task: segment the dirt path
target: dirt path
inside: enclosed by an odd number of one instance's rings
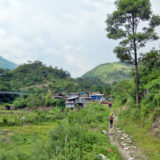
[[[147,158],[141,154],[139,150],[134,146],[131,139],[129,135],[127,135],[125,131],[115,127],[118,122],[118,116],[115,116],[114,114],[114,124],[113,128],[109,128],[108,131],[109,132],[104,131],[102,132],[108,136],[111,144],[116,146],[120,154],[122,160],[147,160]]]

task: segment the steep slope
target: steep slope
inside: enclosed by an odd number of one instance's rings
[[[12,70],[16,68],[17,66],[17,65],[7,60],[0,56],[0,68],[8,69]]]
[[[102,64],[98,66],[92,70],[83,75],[82,78],[86,78],[87,77],[92,78],[96,77],[100,79],[101,79],[101,81],[105,83],[112,84],[112,83],[122,81],[120,80],[130,79],[129,73],[133,67],[133,66],[128,64],[117,62],[113,62],[115,63],[110,63]]]

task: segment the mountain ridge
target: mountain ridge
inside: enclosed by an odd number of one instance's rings
[[[82,74],[82,78],[90,77],[88,78],[94,77],[92,78],[96,77],[100,79],[105,83],[109,84],[113,84],[114,82],[118,82],[122,80],[128,79],[132,79],[131,78],[129,74],[131,70],[133,67],[133,65],[120,62],[110,62],[112,63],[107,63],[101,64],[89,71],[83,75]]]
[[[0,68],[12,70],[14,69],[19,65],[17,65],[14,63],[6,59],[1,56],[0,57]]]

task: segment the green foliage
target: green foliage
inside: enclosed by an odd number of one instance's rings
[[[138,61],[138,50],[144,47],[145,47],[146,43],[150,41],[151,40],[158,40],[159,37],[155,31],[155,28],[160,25],[160,16],[152,14],[150,0],[116,0],[115,5],[116,5],[116,9],[113,13],[108,15],[107,18],[106,22],[107,26],[106,30],[107,32],[107,37],[115,40],[120,39],[119,46],[118,46],[114,49],[114,53],[116,53],[116,55],[121,61],[131,63],[135,65],[136,79],[136,104],[139,105],[139,82]],[[144,23],[144,27],[140,27],[142,23]]]
[[[2,68],[0,68],[0,76],[4,74],[5,74],[10,71],[10,70]]]
[[[142,63],[140,70],[140,87],[142,95],[146,92],[144,96],[142,98],[142,105],[147,106],[148,110],[148,112],[155,110],[160,104],[160,100],[159,98],[160,94],[159,89],[160,91],[160,57],[159,50],[154,50],[154,49],[144,54],[143,54],[141,59],[141,65]]]
[[[20,97],[16,99],[13,103],[13,105],[17,107],[18,108],[25,108],[27,106],[27,102],[25,98],[24,97]]]
[[[89,104],[88,108],[80,109],[78,112],[66,109],[62,111],[59,107],[49,111],[37,111],[27,112],[17,111],[13,112],[9,111],[6,117],[7,123],[3,123],[3,119],[0,118],[0,123],[2,128],[2,122],[5,128],[5,132],[6,129],[12,131],[10,137],[7,141],[0,144],[1,150],[0,155],[0,159],[4,159],[9,160],[13,159],[18,160],[28,159],[35,160],[46,160],[55,159],[59,160],[66,159],[75,159],[79,160],[83,159],[88,160],[101,160],[100,153],[104,155],[111,160],[120,160],[120,158],[117,150],[114,146],[110,145],[109,140],[102,132],[103,129],[107,130],[108,124],[108,117],[110,112],[107,106],[101,105],[97,103]],[[47,125],[52,122],[50,126],[47,129]],[[14,121],[14,126],[10,125]],[[19,124],[22,127],[17,128]],[[53,121],[58,123],[54,123],[54,128],[53,125]],[[49,136],[47,133],[50,129]],[[23,119],[20,117],[25,117]],[[10,127],[6,127],[9,125]],[[6,135],[7,137],[10,135]]]
[[[157,159],[160,155],[160,149],[159,151],[160,145],[159,136],[156,132],[156,136],[153,136],[155,133],[152,125],[155,121],[160,115],[160,108],[159,110],[160,102],[160,91],[159,93],[160,87],[160,63],[159,51],[153,49],[149,52],[145,54],[144,53],[140,59],[140,63],[141,63],[139,71],[140,79],[140,87],[141,99],[140,108],[138,109],[135,104],[135,101],[133,101],[135,94],[135,87],[133,82],[123,82],[123,81],[118,84],[116,84],[113,93],[115,96],[116,108],[117,106],[126,105],[125,110],[123,109],[119,115],[119,123],[118,125],[129,133],[133,138],[133,139],[138,146],[143,149],[145,153],[149,158],[147,159],[153,160]],[[123,104],[122,101],[127,98],[127,102]],[[117,103],[120,101],[122,103]]]
[[[96,77],[83,77],[82,75],[82,78],[77,78],[76,81],[77,82],[77,86],[75,87],[76,91],[84,91],[89,92],[96,91],[101,93],[103,92],[105,87],[106,87],[106,84],[100,79]]]
[[[113,89],[112,94],[116,99],[122,103],[120,104],[125,104],[130,101],[135,100],[135,85],[133,81],[129,81],[126,80],[122,81],[116,84]]]
[[[14,100],[13,105],[18,108],[24,108],[28,107],[33,109],[39,107],[48,107],[50,106],[55,107],[59,107],[63,109],[65,106],[65,100],[63,99],[56,99],[52,98],[50,93],[45,97],[44,95],[40,94],[29,95],[28,97],[22,97],[24,96],[17,98],[18,99]]]
[[[131,107],[127,108],[127,109],[122,111],[119,116],[119,127],[123,128],[129,135],[131,135],[133,140],[139,148],[141,148],[146,156],[148,156],[148,159],[150,160],[154,160],[158,159],[159,156],[160,158],[160,144],[159,137],[153,136],[151,133],[151,127],[154,121],[155,115],[157,116],[157,114],[159,111],[157,110],[158,108],[151,112],[151,110],[145,105],[141,105],[141,108],[139,109]]]
[[[51,98],[46,101],[46,106],[58,106],[62,108],[66,107],[65,106],[65,100],[59,99],[55,99]]]
[[[102,81],[97,78],[89,78],[81,79],[83,78],[74,79],[70,78],[70,74],[67,72],[60,69],[45,66],[42,62],[36,61],[34,62],[29,62],[26,64],[20,65],[19,67],[14,70],[3,75],[1,75],[0,82],[0,90],[3,91],[13,91],[24,92],[29,94],[29,96],[25,100],[23,97],[19,97],[16,101],[15,99],[14,105],[20,108],[23,108],[27,106],[31,107],[44,106],[64,106],[64,101],[60,100],[56,100],[52,98],[46,98],[47,93],[56,94],[54,93],[65,94],[71,92],[75,92],[79,91],[80,92],[84,91],[89,92],[96,91],[103,92],[106,86]],[[16,97],[13,95],[9,95],[5,94],[5,95],[0,96],[0,103],[8,102],[12,103],[13,101]]]
[[[35,111],[37,110],[28,112],[26,111],[8,112],[8,114],[1,116],[0,121],[0,126],[19,126],[24,125],[29,123],[33,124],[37,124],[41,122],[51,122],[64,119],[65,115],[66,116],[68,112],[69,111],[64,109],[62,113],[62,109],[57,107],[58,108],[53,108],[53,110],[47,111],[43,110]]]
[[[51,81],[55,79],[66,79],[70,78],[70,76],[68,72],[64,71],[61,69],[54,68],[50,67],[46,67],[46,66],[41,63],[43,62],[36,61],[35,62],[27,64],[20,65],[20,66],[11,72],[5,75],[4,74],[4,78],[8,78],[12,87],[16,89],[16,88],[29,86],[37,84],[41,84],[46,82]]]
[[[90,104],[87,108],[79,110],[79,112],[71,111],[68,114],[65,120],[64,120],[56,127],[51,131],[49,136],[49,140],[46,145],[38,145],[34,153],[33,159],[55,159],[59,160],[64,159],[84,159],[88,160],[93,159],[97,160],[100,153],[106,155],[109,159],[113,160],[117,160],[120,159],[115,148],[110,145],[108,140],[105,135],[102,134],[101,131],[104,127],[105,130],[108,124],[106,120],[108,119],[109,111],[105,106],[94,103],[95,104]],[[111,149],[114,153],[110,152]],[[94,132],[94,128],[96,129]]]
[[[159,50],[156,50],[152,49],[151,51],[146,53],[147,54],[142,54],[140,59],[141,65],[139,74],[140,76],[140,80],[141,86],[144,86],[149,82],[153,80],[158,78],[160,73],[160,55]]]
[[[82,78],[99,78],[103,83],[112,84],[115,82],[120,82],[118,81],[130,79],[132,78],[129,75],[129,73],[133,67],[133,66],[128,64],[115,62],[116,63],[109,63],[103,64],[97,67],[83,75]]]
[[[96,159],[96,158],[99,153],[103,153],[107,154],[108,157],[113,157],[108,153],[106,151],[107,146],[106,143],[106,138],[104,135],[90,131],[85,128],[81,126],[76,124],[77,125],[67,125],[69,126],[60,125],[53,130],[50,134],[50,141],[49,146],[45,149],[48,155],[49,156],[46,155],[44,156],[49,158],[47,159],[78,159],[76,160],[84,159],[88,160],[92,159]],[[39,156],[35,158],[41,159],[42,155],[38,154],[36,155]]]
[[[160,16],[158,16],[152,15],[151,8],[150,0],[118,0],[115,2],[116,8],[116,10],[111,14],[109,14],[106,21],[107,27],[106,29],[108,38],[115,39],[113,40],[121,39],[119,46],[114,49],[114,51],[119,59],[123,61],[129,61],[133,63],[133,64],[137,63],[137,57],[134,57],[134,54],[137,54],[137,50],[145,46],[146,42],[150,40],[157,40],[158,38],[157,34],[154,32],[155,28],[156,27],[160,25]],[[149,25],[142,28],[142,30],[138,29],[141,22],[145,22],[149,21]]]
[[[17,96],[16,95],[12,95],[4,94],[1,93],[0,96],[0,104],[5,103],[9,103],[13,101]],[[0,93],[2,90],[2,92],[5,91],[12,91],[12,88],[10,84],[7,80],[4,80],[4,79],[0,77]]]

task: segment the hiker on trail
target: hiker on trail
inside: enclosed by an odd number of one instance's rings
[[[109,117],[110,124],[110,128],[112,128],[113,124],[113,113],[111,113]]]
[[[108,105],[109,105],[110,109],[112,106],[112,102],[110,101]]]

